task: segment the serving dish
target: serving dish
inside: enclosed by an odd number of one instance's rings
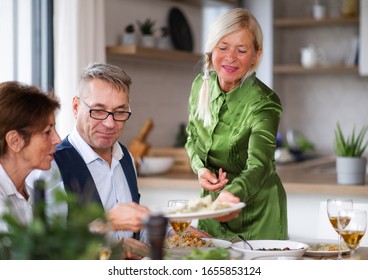
[[[230,248],[232,244],[230,241],[220,239],[210,238],[201,238],[206,241],[211,241],[213,245],[213,247],[224,248]]]
[[[146,156],[139,160],[139,167],[138,174],[142,176],[155,175],[164,173],[169,171],[172,166],[174,162],[174,158],[172,157],[156,157]]]
[[[280,256],[287,257],[302,258],[309,246],[305,243],[295,241],[285,240],[248,240],[248,243],[253,247],[252,251],[249,245],[242,241],[238,242],[232,244],[231,248],[243,252],[243,259],[252,259],[262,257]]]
[[[308,242],[309,247],[304,255],[309,256],[317,257],[330,256],[334,256],[338,254],[338,246],[336,243],[320,242]],[[341,247],[341,254],[345,254],[350,252],[350,250],[346,244],[342,242]]]
[[[231,207],[214,210],[205,210],[196,212],[180,213],[170,213],[171,209],[168,208],[163,210],[164,214],[164,216],[170,219],[180,220],[181,219],[202,219],[219,217],[240,209],[244,207],[245,207],[245,203],[241,202],[237,203],[233,203],[229,205]]]
[[[180,260],[184,259],[189,260],[243,260],[243,253],[237,250],[229,248],[225,249],[226,248],[206,247],[204,248],[176,248],[165,251],[164,255],[164,259],[171,260]]]

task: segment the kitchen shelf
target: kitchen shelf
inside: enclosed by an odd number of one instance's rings
[[[321,66],[309,68],[306,68],[300,65],[274,65],[273,70],[274,74],[329,74],[350,73],[358,73],[358,66],[347,66],[343,65],[325,66]]]
[[[194,53],[185,51],[169,50],[160,49],[143,47],[135,45],[118,45],[116,46],[107,46],[106,50],[108,55],[117,55],[125,57],[138,58],[157,60],[162,60],[195,62],[199,62],[202,55]]]
[[[311,27],[315,26],[317,27],[330,26],[353,25],[359,25],[359,17],[347,17],[345,18],[329,18],[318,20],[316,20],[312,18],[283,18],[275,19],[274,22],[274,27],[280,27],[278,28],[287,27]]]
[[[210,6],[229,5],[235,7],[236,7],[240,6],[240,2],[237,0],[166,0],[170,2],[181,3],[185,3],[194,5],[199,6]]]
[[[327,18],[318,20],[312,18],[298,18],[294,17],[286,18],[275,18],[273,24],[275,28],[280,30],[277,32],[286,32],[289,27],[289,29],[296,28],[313,28],[346,26],[350,25],[359,27],[359,16],[353,17]],[[358,66],[333,65],[329,66],[319,66],[311,68],[306,68],[300,65],[296,64],[278,64],[273,66],[273,73],[276,74],[339,74],[358,73]]]

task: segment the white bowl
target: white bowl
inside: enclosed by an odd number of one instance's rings
[[[145,176],[150,175],[162,174],[168,171],[172,166],[174,162],[174,158],[172,157],[150,157],[148,156],[143,158],[143,159],[139,161],[139,169],[138,171],[139,175]]]
[[[299,242],[287,240],[250,240],[248,241],[253,248],[253,250],[250,249],[249,245],[242,241],[234,243],[231,247],[236,250],[243,252],[244,259],[252,259],[262,257],[281,256],[286,257],[290,257],[301,258],[305,253],[308,248],[307,244]],[[285,248],[289,248],[289,250],[281,250]],[[259,250],[263,248],[265,250]],[[278,250],[271,250],[276,249]]]
[[[221,259],[230,260],[243,260],[243,253],[237,250],[229,248],[202,247],[192,248],[185,247],[183,248],[176,248],[165,250],[165,254],[164,259],[169,260],[180,260],[184,259],[197,260],[217,260]],[[222,252],[225,250],[229,253],[226,258],[222,258],[222,254],[214,253],[214,250]],[[209,251],[213,251],[210,254]]]

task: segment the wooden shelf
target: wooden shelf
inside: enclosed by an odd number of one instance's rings
[[[330,66],[322,66],[310,68],[306,68],[300,65],[275,65],[273,69],[274,74],[326,74],[350,73],[358,73],[358,67],[356,66],[346,66],[342,65]]]
[[[351,17],[347,18],[328,18],[320,20],[316,20],[312,18],[283,18],[275,19],[274,22],[274,26],[277,27],[301,27],[326,26],[353,25],[358,25],[359,23],[359,17]]]
[[[184,3],[199,6],[210,6],[229,5],[235,7],[236,7],[240,6],[240,2],[237,0],[168,0],[166,1],[178,3]]]
[[[171,60],[180,61],[195,62],[199,62],[201,58],[200,54],[190,52],[173,50],[166,50],[154,48],[148,48],[135,45],[119,45],[117,46],[108,46],[106,49],[108,55],[117,55],[126,57],[137,58],[149,59],[156,60]]]

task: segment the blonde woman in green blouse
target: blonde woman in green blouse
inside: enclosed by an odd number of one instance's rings
[[[278,127],[282,109],[278,96],[256,77],[255,71],[261,60],[263,45],[262,31],[255,17],[246,9],[236,8],[222,15],[211,27],[205,49],[204,62],[204,73],[199,75],[193,82],[189,102],[189,120],[187,128],[188,136],[186,148],[190,157],[192,169],[198,174],[202,196],[210,194],[214,199],[218,197],[225,201],[234,196],[247,204],[235,219],[208,219],[199,221],[198,228],[216,237],[231,238],[239,234],[243,235],[245,239],[287,239],[287,204],[285,190],[276,172],[274,157]]]

